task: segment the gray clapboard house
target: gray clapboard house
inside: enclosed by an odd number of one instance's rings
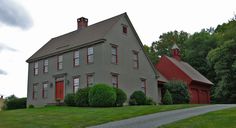
[[[66,94],[75,92],[80,88],[91,86],[96,83],[104,83],[123,89],[129,97],[136,90],[143,90],[147,96],[152,98],[154,101],[158,102],[158,94],[157,79],[158,75],[154,67],[149,59],[145,54],[143,50],[143,46],[133,26],[126,13],[122,14],[89,26],[88,25],[88,19],[82,17],[77,19],[77,30],[68,33],[51,39],[27,60],[28,64],[28,80],[27,101],[27,105],[43,106],[49,104],[54,104],[59,100],[63,102],[63,100]]]

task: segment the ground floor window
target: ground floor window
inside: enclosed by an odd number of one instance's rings
[[[93,85],[94,83],[94,74],[87,74],[87,85],[88,87]]]
[[[34,84],[33,85],[33,92],[32,99],[35,100],[37,99],[38,91],[37,93],[37,88],[38,84],[36,83]]]
[[[80,82],[79,77],[74,77],[73,80],[73,92],[76,93],[79,88],[79,86]]]
[[[48,96],[48,82],[46,82],[44,83],[43,84],[42,97],[45,98],[49,97]]]
[[[119,88],[118,87],[118,75],[116,74],[112,74],[112,83],[113,87]]]

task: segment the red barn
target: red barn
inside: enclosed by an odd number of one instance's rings
[[[190,103],[195,104],[206,104],[210,103],[210,88],[214,84],[210,81],[186,62],[182,61],[181,60],[180,54],[180,50],[176,44],[172,47],[172,56],[174,57],[169,57],[165,55],[161,57],[161,58],[156,66],[156,68],[159,72],[161,74],[158,80],[158,84],[160,85],[160,90],[162,90],[163,84],[164,83],[170,80],[181,80],[185,82],[186,82],[189,91],[191,96]],[[163,95],[163,90],[162,92]]]

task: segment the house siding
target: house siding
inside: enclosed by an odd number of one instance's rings
[[[124,90],[129,98],[129,97],[134,91],[141,90],[141,78],[146,80],[146,96],[151,97],[154,101],[158,102],[158,93],[157,80],[155,70],[149,62],[147,57],[145,55],[142,47],[134,31],[132,30],[130,22],[124,16],[119,20],[117,21],[104,37],[105,41],[96,45],[92,45],[94,48],[94,62],[91,64],[87,64],[87,48],[90,46],[79,49],[80,51],[80,65],[76,67],[73,66],[73,51],[68,52],[60,55],[63,55],[63,70],[57,70],[57,56],[46,58],[49,62],[48,67],[48,73],[43,73],[43,60],[39,60],[39,74],[36,76],[33,75],[33,67],[34,62],[29,63],[28,90],[27,106],[28,105],[32,104],[36,106],[42,106],[53,103],[56,103],[55,96],[55,87],[56,77],[61,75],[64,77],[60,78],[65,81],[65,95],[69,93],[73,93],[73,77],[79,75],[81,88],[87,87],[87,79],[86,75],[89,73],[94,73],[94,83],[104,83],[112,85],[112,73],[118,74],[118,87]],[[111,44],[117,45],[118,64],[113,64],[111,60],[112,56],[111,51]],[[48,92],[48,98],[43,100],[42,95],[42,85],[44,81],[48,81],[49,85]],[[139,68],[134,70],[133,65],[133,50],[138,51],[139,61]],[[32,98],[33,84],[38,82],[38,86],[39,94],[38,99],[34,100]],[[122,25],[126,25],[128,30],[126,35],[122,30]]]

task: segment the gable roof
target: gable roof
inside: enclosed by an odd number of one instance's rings
[[[187,63],[183,61],[179,61],[171,57],[166,56],[164,56],[168,59],[173,63],[187,75],[193,80],[196,81],[212,85],[214,84],[210,81],[199,72],[190,65]]]
[[[27,60],[27,62],[30,62],[45,58],[71,50],[82,46],[87,45],[91,43],[98,43],[105,40],[104,37],[106,34],[117,21],[119,21],[119,19],[125,15],[127,15],[128,14],[125,13],[121,14],[103,21],[96,23],[85,28],[73,31],[68,33],[51,39]]]

